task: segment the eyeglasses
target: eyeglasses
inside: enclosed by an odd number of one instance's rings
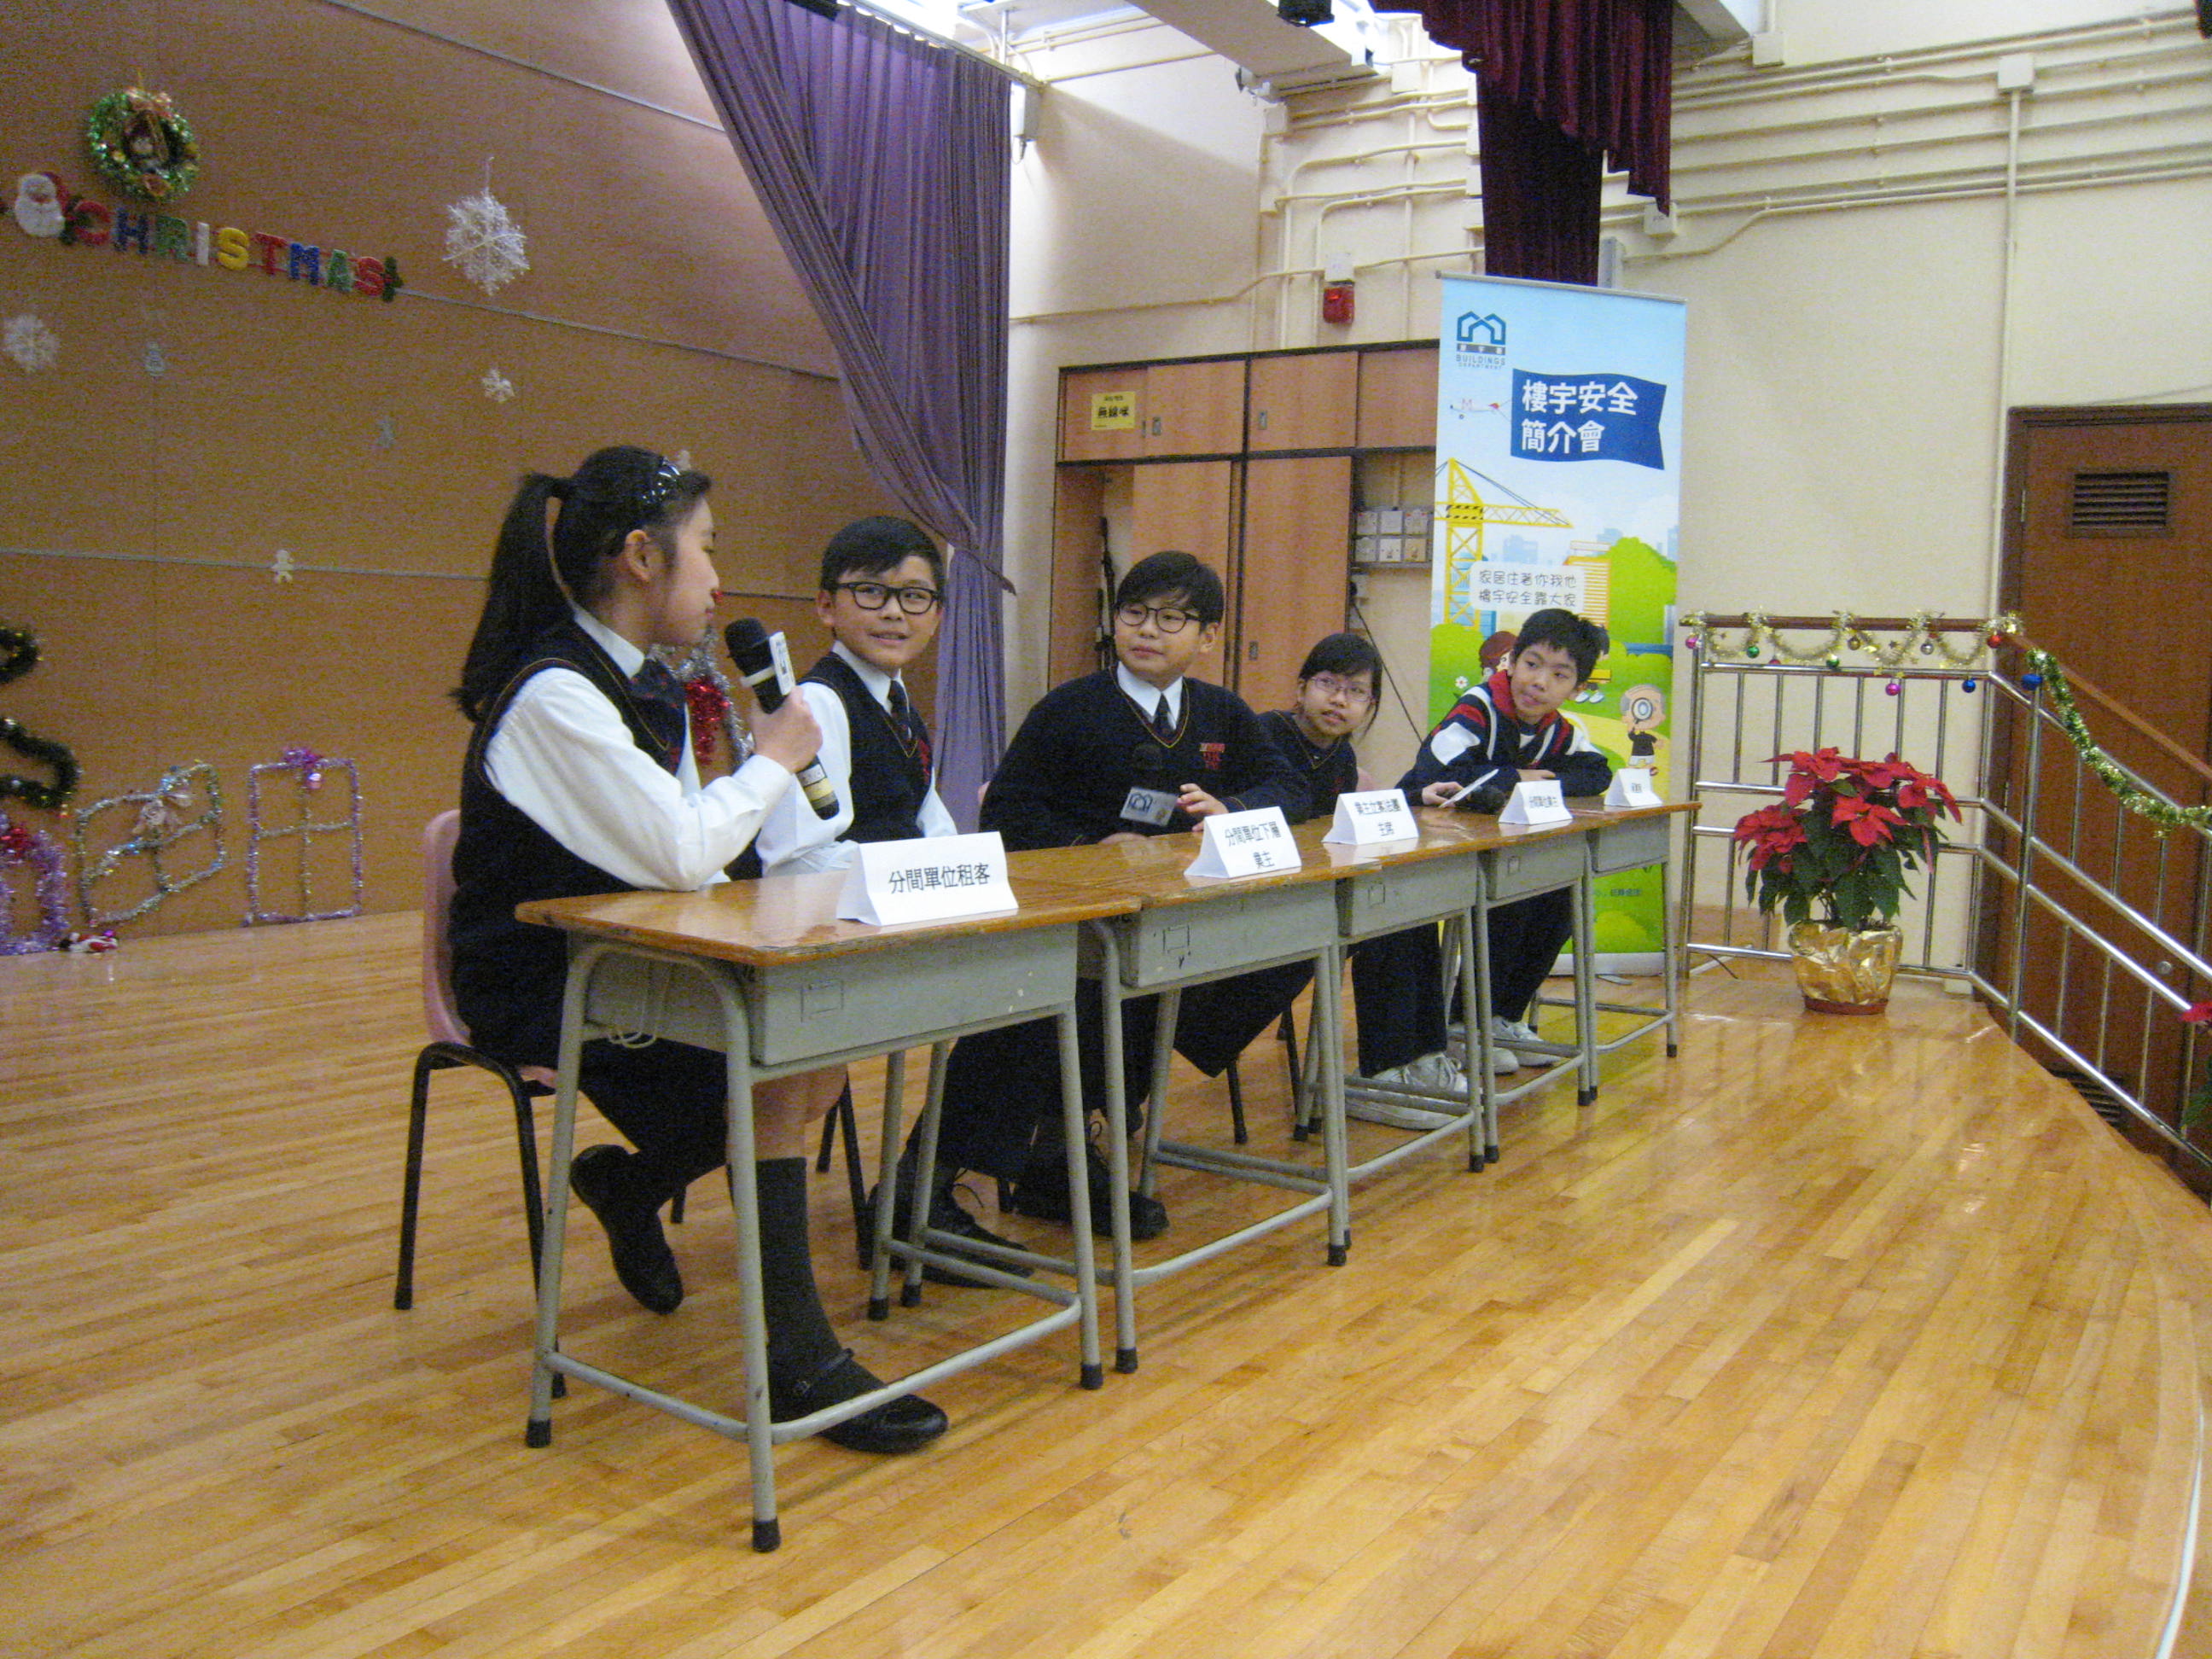
[[[941,595],[935,590],[921,586],[891,587],[881,583],[862,581],[834,584],[835,590],[850,592],[857,606],[866,611],[881,611],[894,597],[900,609],[907,615],[917,617],[927,613],[940,603]]]
[[[1327,673],[1316,673],[1304,683],[1318,692],[1327,700],[1340,699],[1355,707],[1371,702],[1373,692],[1364,685],[1343,680]]]
[[[1115,614],[1118,623],[1133,629],[1143,627],[1149,618],[1162,634],[1171,635],[1179,633],[1198,618],[1196,612],[1179,608],[1162,608],[1137,604],[1119,606]]]

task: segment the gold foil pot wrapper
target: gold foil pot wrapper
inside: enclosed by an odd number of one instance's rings
[[[1809,922],[1790,924],[1785,936],[1801,993],[1808,1008],[1817,1012],[1856,1014],[1875,1014],[1886,1007],[1901,951],[1902,933],[1894,926],[1859,931]]]

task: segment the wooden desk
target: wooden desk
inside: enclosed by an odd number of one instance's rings
[[[1361,848],[1325,845],[1328,825],[1317,821],[1297,830],[1304,856],[1330,860],[1341,874],[1342,938],[1346,945],[1414,926],[1441,922],[1459,939],[1462,1003],[1482,1016],[1468,1020],[1467,1093],[1457,1097],[1410,1087],[1349,1082],[1352,1093],[1447,1109],[1467,1126],[1470,1170],[1499,1158],[1499,1107],[1550,1084],[1558,1063],[1577,1062],[1582,1104],[1595,1098],[1598,1057],[1664,1024],[1673,1054],[1676,1013],[1669,951],[1664,1005],[1659,1011],[1607,1003],[1606,1011],[1650,1015],[1634,1028],[1601,1044],[1596,1037],[1591,889],[1595,875],[1668,861],[1669,815],[1688,810],[1685,805],[1614,809],[1583,800],[1565,823],[1532,827],[1504,825],[1494,817],[1433,808],[1417,812],[1419,839]],[[1493,908],[1563,888],[1573,891],[1576,1042],[1538,1047],[1553,1062],[1531,1077],[1501,1087],[1490,1066],[1494,1048],[1488,1029],[1490,970],[1486,919]],[[1358,1180],[1429,1148],[1461,1127],[1457,1121],[1421,1132],[1350,1169],[1350,1179]]]
[[[556,1374],[596,1383],[749,1445],[756,1550],[779,1544],[772,1450],[1074,1322],[1080,1329],[1082,1386],[1102,1383],[1074,1023],[1080,928],[1135,909],[1135,901],[1106,887],[1077,889],[1016,878],[1017,911],[888,928],[836,920],[834,910],[843,875],[834,872],[726,884],[695,893],[644,892],[525,903],[520,919],[563,929],[570,943],[538,1299],[528,1444],[550,1444],[551,1386]],[[892,1190],[903,1049],[1046,1016],[1058,1021],[1063,1066],[1062,1097],[1076,1227],[1073,1289],[1033,1283],[961,1257],[958,1269],[1054,1303],[1054,1312],[854,1400],[786,1424],[771,1423],[760,1282],[758,1212],[753,1180],[732,1179],[745,1417],[733,1419],[562,1352],[557,1329],[580,1049],[586,1039],[626,1034],[674,1040],[725,1053],[727,1061],[727,1158],[731,1170],[749,1173],[755,1161],[750,1092],[755,1080],[889,1052],[880,1191]],[[916,1278],[933,1236],[918,1223],[912,1243],[899,1247]],[[878,1251],[873,1301],[884,1301],[891,1249]]]
[[[1335,871],[1310,858],[1300,868],[1229,879],[1192,877],[1187,872],[1201,847],[1198,836],[1181,834],[1117,843],[1018,853],[1010,863],[1025,877],[1123,894],[1139,908],[1090,923],[1083,972],[1100,983],[1103,1006],[1108,1160],[1113,1195],[1111,1278],[1116,1291],[1116,1369],[1137,1369],[1135,1291],[1139,1287],[1314,1213],[1328,1212],[1328,1261],[1340,1266],[1348,1250],[1349,1214],[1340,1067],[1342,1042],[1338,998],[1316,999],[1316,1036],[1324,1138],[1324,1169],[1246,1154],[1164,1143],[1159,1134],[1180,994],[1184,987],[1298,960],[1313,960],[1318,984],[1334,985],[1340,977]],[[1158,994],[1161,999],[1151,1083],[1145,1180],[1149,1191],[1153,1162],[1163,1161],[1302,1192],[1303,1200],[1253,1224],[1140,1267],[1134,1265],[1128,1229],[1126,1093],[1121,1048],[1121,1005],[1130,998]]]

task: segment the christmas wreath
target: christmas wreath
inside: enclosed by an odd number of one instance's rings
[[[100,174],[117,189],[139,199],[159,204],[173,200],[188,191],[198,172],[199,149],[189,124],[175,108],[170,95],[131,87],[104,95],[93,106],[87,124],[87,140],[91,160]]]

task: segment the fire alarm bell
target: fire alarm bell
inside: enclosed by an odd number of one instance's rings
[[[1351,323],[1354,313],[1354,283],[1349,281],[1328,283],[1322,292],[1322,318],[1324,322],[1339,325]]]

